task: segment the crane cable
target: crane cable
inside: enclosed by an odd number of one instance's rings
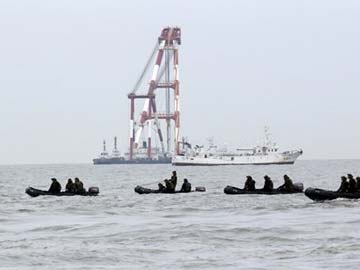
[[[144,77],[146,73],[149,68],[150,65],[153,60],[156,53],[158,49],[158,44],[157,41],[150,56],[147,61],[145,66],[142,72],[133,89],[131,93],[134,94],[135,94],[143,80]]]

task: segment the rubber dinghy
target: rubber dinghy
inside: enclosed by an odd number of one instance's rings
[[[189,192],[184,192],[178,191],[172,192],[164,191],[160,191],[157,189],[153,189],[147,188],[140,186],[136,186],[134,190],[136,193],[141,194],[150,194],[154,193],[163,194],[174,194],[183,193],[200,192],[205,192],[206,190],[206,188],[204,187],[196,187],[195,190],[193,190]]]
[[[356,199],[360,199],[360,192],[348,193],[339,193],[335,191],[326,190],[315,188],[307,188],[305,191],[305,195],[309,198],[315,201],[319,201],[332,200],[339,198]]]
[[[288,194],[301,193],[303,192],[303,184],[301,183],[294,183],[294,191],[292,192],[287,192],[283,190],[275,189],[273,191],[269,192],[270,191],[265,191],[262,189],[257,189],[253,191],[246,191],[246,190],[231,186],[227,186],[224,188],[224,192],[225,194],[234,195],[251,195],[255,194],[266,195]]]
[[[31,187],[27,187],[25,191],[29,196],[33,197],[37,197],[42,195],[61,196],[97,196],[99,193],[99,188],[97,187],[91,187],[84,193],[80,194],[68,192],[64,192],[54,193],[42,190],[36,189]]]

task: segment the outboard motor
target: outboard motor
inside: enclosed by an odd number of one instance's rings
[[[304,188],[303,183],[294,183],[294,189],[297,191],[303,191]]]
[[[202,186],[197,186],[199,187],[195,187],[195,191],[198,192],[206,192],[206,188]]]
[[[98,195],[99,193],[99,188],[97,187],[89,187],[88,191],[89,195]]]

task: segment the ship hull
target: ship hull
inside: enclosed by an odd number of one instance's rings
[[[242,166],[249,165],[292,165],[296,162],[290,162],[272,163],[222,163],[218,162],[214,163],[205,163],[187,162],[172,162],[172,165],[177,166],[227,166],[244,165]]]
[[[203,156],[197,156],[193,157],[189,156],[175,156],[172,161],[172,164],[176,166],[212,166],[235,165],[290,165],[294,164],[296,160],[302,153],[301,151],[294,151],[287,153],[282,153],[270,155],[261,155],[239,156],[211,156],[207,157]]]

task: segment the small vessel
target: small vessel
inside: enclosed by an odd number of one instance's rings
[[[231,186],[227,186],[224,188],[224,192],[225,194],[238,195],[251,195],[255,194],[266,195],[288,194],[301,193],[303,193],[303,184],[301,183],[294,183],[294,191],[292,192],[287,192],[283,190],[277,189],[272,190],[274,191],[268,192],[270,191],[265,191],[262,189],[257,189],[253,191],[249,191],[235,187]]]
[[[129,153],[125,153],[125,156],[122,156],[119,151],[117,145],[117,137],[114,137],[114,148],[111,155],[106,151],[106,140],[103,141],[103,150],[98,158],[93,159],[93,165],[118,164],[171,164],[171,158],[160,154],[160,148],[154,147],[151,149],[152,153],[152,157],[150,159],[148,156],[148,149],[144,141],[142,147],[139,147],[134,154],[134,158],[130,160],[129,157]]]
[[[172,160],[172,164],[178,166],[194,166],[229,165],[259,165],[282,164],[293,164],[299,156],[303,154],[302,149],[280,152],[278,146],[270,140],[270,135],[267,128],[265,128],[265,138],[264,143],[252,148],[244,148],[236,149],[236,151],[229,151],[225,148],[218,148],[210,138],[208,147],[205,151],[203,146],[196,145],[193,149],[189,143],[183,143],[185,149],[181,155],[175,155]]]
[[[360,192],[349,193],[339,192],[321,189],[315,188],[310,188],[312,187],[305,189],[305,195],[309,198],[315,201],[319,201],[332,200],[339,198],[356,199],[360,199]]]
[[[99,188],[97,187],[91,187],[84,193],[79,193],[65,192],[53,193],[48,191],[36,189],[32,187],[28,187],[27,189],[26,187],[25,193],[32,197],[37,197],[42,195],[61,196],[97,196],[99,193]]]

